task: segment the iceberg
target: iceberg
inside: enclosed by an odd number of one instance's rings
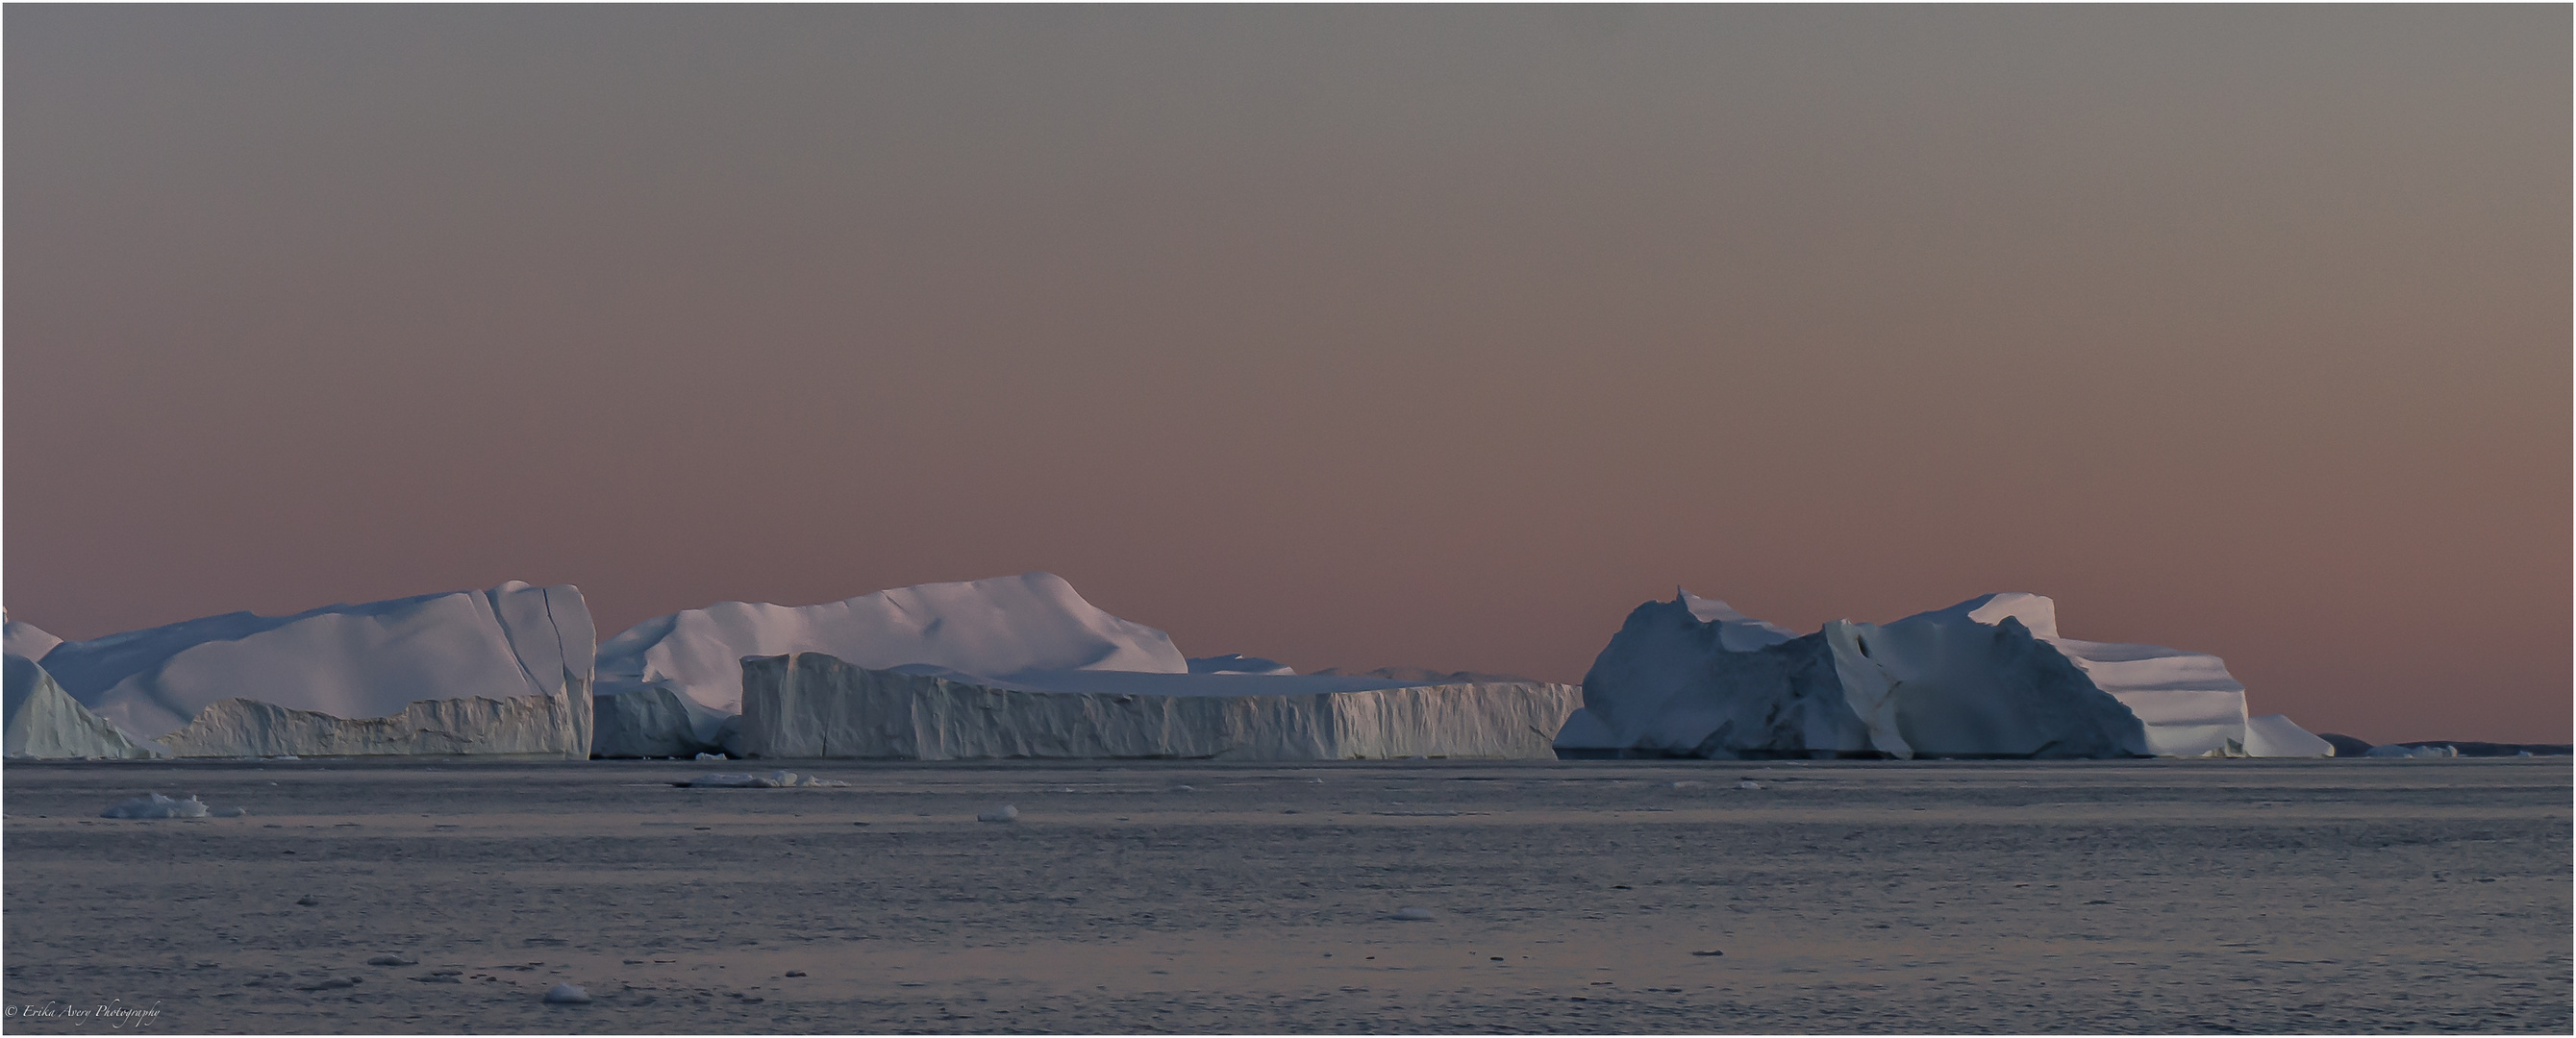
[[[2242,745],[2248,756],[2262,758],[2309,757],[2336,757],[2336,748],[2324,738],[2308,732],[2291,721],[2286,715],[2273,714],[2248,718],[2246,729],[2246,737]]]
[[[1031,572],[1017,576],[891,589],[832,603],[799,607],[730,601],[647,620],[599,645],[595,753],[604,757],[672,757],[725,748],[727,718],[743,712],[743,663],[746,658],[818,651],[867,668],[933,667],[965,674],[1003,676],[1032,671],[1090,670],[1185,674],[1192,668],[1164,632],[1111,615],[1086,602],[1067,581],[1048,572]]]
[[[747,756],[902,760],[1156,758],[1279,761],[1432,757],[1506,759],[1552,759],[1551,740],[1580,701],[1581,689],[1539,682],[1426,685],[1365,677],[1081,670],[1030,671],[991,679],[933,667],[869,668],[815,651],[744,660],[740,748]]]
[[[12,759],[145,759],[170,755],[165,749],[132,737],[94,714],[64,691],[55,679],[32,659],[17,652],[22,644],[15,629],[27,626],[12,621],[5,661],[5,756]]]
[[[473,753],[588,758],[591,739],[592,624],[579,591],[569,585],[543,588],[513,581],[483,592],[459,591],[355,605],[334,605],[278,618],[240,612],[54,646],[41,657],[42,668],[76,701],[98,717],[182,757]]]
[[[1585,705],[1570,718],[1555,743],[1563,756],[1830,757],[1843,756],[1942,757],[2313,756],[2332,749],[2278,715],[2250,724],[2241,686],[2216,656],[2155,646],[2081,641],[2060,636],[2053,600],[2024,592],[1987,595],[1883,625],[1836,620],[1805,637],[1740,613],[1722,602],[1678,591],[1673,602],[1649,602],[1635,609],[1584,679]]]

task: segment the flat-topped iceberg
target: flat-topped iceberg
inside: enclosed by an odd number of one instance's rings
[[[1030,672],[1087,670],[1187,674],[1191,666],[1163,631],[1116,617],[1086,602],[1065,580],[1050,573],[1032,572],[1016,576],[898,588],[819,605],[796,607],[730,601],[648,620],[600,644],[595,753],[615,757],[685,756],[726,747],[732,717],[743,712],[743,661],[747,658],[811,652],[827,654],[864,668],[926,667],[995,678]]]
[[[2059,757],[2310,755],[2322,744],[2283,718],[2268,718],[2249,732],[2242,689],[2217,657],[2154,646],[2090,642],[2060,637],[2052,600],[2024,593],[1988,595],[1884,625],[1837,620],[1804,637],[1683,591],[1672,601],[1639,605],[1585,677],[1585,707],[1570,719],[1555,744],[1565,756],[1830,757],[1836,756]]]
[[[1536,682],[1417,684],[1398,679],[1229,672],[1175,673],[1096,670],[1027,671],[1000,679],[929,667],[869,668],[810,652],[745,660],[744,704],[738,749],[747,756],[932,760],[1004,758],[1166,758],[1244,760],[1394,759],[1418,756],[1503,759],[1554,758],[1550,739],[1582,699],[1579,688]]]
[[[51,646],[36,663],[79,705],[141,743],[183,757],[232,756],[486,753],[587,758],[591,739],[590,690],[594,636],[586,604],[571,585],[541,588],[514,581],[486,591],[451,592],[354,605],[335,605],[277,618],[242,612]]]

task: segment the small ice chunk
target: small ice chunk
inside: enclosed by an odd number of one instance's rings
[[[716,753],[700,752],[695,755],[694,760],[703,762],[706,761],[725,761],[729,759],[724,753]]]
[[[543,998],[543,1002],[558,1004],[580,1004],[589,1003],[592,999],[584,988],[568,983],[558,983],[549,990]]]
[[[419,959],[391,954],[374,956],[366,960],[366,964],[372,966],[402,966],[418,964]]]
[[[1750,779],[1746,779],[1738,782],[1735,787],[1740,790],[1758,790],[1764,788],[1761,783]]]
[[[128,799],[112,806],[99,817],[121,819],[203,818],[209,815],[209,808],[193,795],[183,800],[174,800],[156,793],[148,793],[143,796]]]
[[[1429,910],[1416,907],[1404,907],[1397,910],[1393,915],[1393,919],[1405,921],[1428,921],[1434,918],[1433,913]]]
[[[1186,793],[1195,792],[1195,788],[1191,785],[1183,784],[1174,786],[1169,790],[1175,793]]]
[[[1018,820],[1020,814],[1014,806],[1004,805],[993,810],[982,813],[977,816],[978,822],[1006,823]]]
[[[247,808],[238,806],[215,808],[210,811],[211,817],[226,818],[241,817],[247,815]]]

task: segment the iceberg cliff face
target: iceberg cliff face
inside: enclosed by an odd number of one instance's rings
[[[806,652],[826,653],[861,667],[925,666],[996,678],[1031,671],[1074,670],[1187,673],[1191,665],[1160,630],[1114,617],[1087,602],[1062,578],[1039,571],[1018,576],[900,588],[804,608],[730,601],[649,620],[601,644],[598,657],[598,713],[615,721],[601,728],[595,751],[602,756],[682,756],[717,747],[709,720],[743,712],[743,659]],[[622,697],[658,688],[661,692],[630,703]]]
[[[590,682],[595,632],[578,589],[509,582],[488,591],[435,594],[357,605],[334,605],[281,618],[236,613],[54,646],[42,661],[65,691],[100,717],[184,756],[309,755],[396,753],[502,753],[587,758],[591,739]]]
[[[1552,758],[1551,738],[1581,698],[1577,688],[1538,683],[1419,686],[1357,678],[1082,671],[1034,672],[1004,684],[953,673],[864,668],[817,652],[744,660],[745,707],[739,749],[748,756],[943,760],[1005,758],[1172,758],[1243,760],[1391,759],[1421,755],[1478,758]]]
[[[1804,638],[1747,617],[1719,602],[1680,592],[1673,602],[1640,605],[1585,678],[1586,707],[1571,718],[1556,744],[1569,756],[1952,756],[2311,755],[2319,743],[2282,719],[2249,729],[2243,690],[2216,656],[2154,646],[2081,641],[2060,637],[2052,600],[2022,593],[1988,595],[1884,625],[1837,620]]]
[[[78,703],[35,661],[10,650],[6,655],[5,756],[12,758],[55,759],[144,759],[169,755],[160,748],[131,738]]]

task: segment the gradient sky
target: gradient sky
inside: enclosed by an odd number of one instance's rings
[[[11,7],[5,16],[5,600],[13,617],[77,638],[242,608],[270,613],[516,580],[580,585],[605,635],[649,616],[730,598],[808,604],[906,584],[1051,569],[1112,613],[1168,629],[1186,652],[1267,654],[1303,668],[1405,664],[1578,679],[1630,607],[1682,585],[1803,631],[1835,617],[1883,621],[1998,589],[2055,595],[2067,635],[2221,653],[2259,711],[2370,739],[2570,739],[2571,15],[2567,6],[2202,8]]]

